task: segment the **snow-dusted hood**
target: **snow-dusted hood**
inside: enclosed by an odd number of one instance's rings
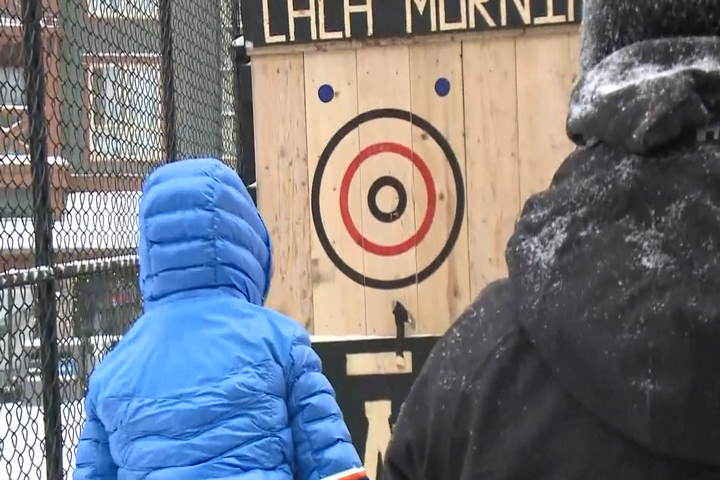
[[[719,109],[720,77],[715,59],[720,59],[720,40],[699,38],[652,41],[635,44],[607,58],[580,81],[573,96],[567,131],[581,146],[562,164],[549,189],[528,200],[506,252],[510,280],[519,292],[521,325],[551,369],[562,388],[614,430],[656,452],[696,463],[720,465],[720,143],[696,141],[695,131],[709,124]]]
[[[573,93],[567,121],[568,136],[579,145],[600,141],[640,155],[668,144],[717,120],[720,116],[720,40],[716,37],[688,37],[644,41],[626,47],[609,56],[585,74],[580,80]]]

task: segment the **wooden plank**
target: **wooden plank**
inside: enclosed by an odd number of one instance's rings
[[[506,243],[514,230],[514,224],[520,209],[518,152],[515,41],[509,38],[500,38],[481,42],[477,41],[463,43],[463,69],[464,73],[468,194],[468,223],[470,256],[471,291],[474,298],[489,282],[507,275],[505,256]]]
[[[559,35],[534,38],[519,37],[516,41],[517,90],[520,175],[520,191],[522,202],[532,195],[548,187],[554,173],[560,164],[573,149],[573,145],[567,137],[565,126],[568,105],[572,87],[578,68],[578,34],[557,34]]]
[[[360,230],[365,238],[364,271],[366,278],[366,333],[370,335],[395,335],[396,330],[393,312],[393,301],[401,302],[415,318],[418,313],[418,292],[414,277],[417,271],[416,248],[397,247],[410,240],[416,230],[412,163],[399,152],[389,153],[385,147],[409,150],[412,142],[411,123],[406,120],[385,117],[375,119],[358,126],[361,150],[369,147],[377,148],[373,156],[361,165],[356,176],[361,183],[361,190],[368,200],[363,202]],[[361,113],[376,109],[394,108],[407,112],[411,109],[408,47],[364,48],[357,51],[358,79],[358,105]],[[395,207],[403,213],[392,222],[379,221],[370,209],[371,190],[382,177],[395,179],[403,186],[395,191]],[[372,283],[367,277],[384,280],[398,280],[410,277],[410,284],[401,288],[387,285],[381,288],[371,288]],[[381,254],[371,252],[370,242],[386,247],[393,246]],[[406,198],[405,209],[400,208],[402,192]]]
[[[414,152],[426,163],[433,178],[435,214],[427,235],[417,248],[417,267],[419,272],[441,260],[441,265],[431,276],[418,284],[418,298],[417,333],[442,335],[470,301],[468,234],[466,221],[464,117],[463,112],[463,78],[461,43],[417,45],[409,48],[413,115],[428,121],[436,130],[437,138],[421,127],[419,120],[414,120],[412,143]],[[427,186],[416,168],[414,172],[416,225],[420,225],[429,202]],[[446,147],[451,153],[443,150],[443,140]],[[451,162],[456,162],[454,171]]]
[[[412,373],[412,351],[404,351],[401,358],[404,359],[402,363],[398,362],[398,356],[393,352],[364,353],[346,354],[346,367],[348,376],[379,375],[386,375],[405,374]]]
[[[335,41],[339,40],[396,38],[412,35],[430,35],[450,32],[459,33],[471,31],[477,32],[532,28],[536,27],[580,23],[582,11],[582,0],[464,0],[307,0],[303,2],[290,0],[243,0],[242,7],[245,34],[255,47],[274,45]]]
[[[311,230],[309,203],[308,176],[304,79],[302,54],[281,56],[259,58],[253,61],[254,120],[259,209],[270,231],[273,243],[274,273],[267,305],[297,320],[312,332]]]
[[[341,141],[325,161],[320,182],[314,185],[313,178],[324,150],[336,132],[358,114],[356,56],[354,51],[305,54],[305,87],[307,118],[307,136],[310,179],[308,185],[319,197],[320,216],[314,221],[323,223],[320,233],[343,260],[360,273],[364,272],[362,249],[352,241],[343,223],[339,205],[339,195],[343,177],[351,160],[359,153],[358,131],[354,130]],[[314,319],[314,334],[319,335],[343,335],[364,334],[366,330],[364,285],[355,282],[342,273],[328,256],[319,238],[317,229],[312,227],[312,242]],[[364,199],[359,182],[354,182],[351,187],[348,203],[352,217],[360,219],[361,203]]]
[[[569,49],[570,63],[570,67],[573,72],[572,82],[569,94],[571,94],[574,87],[579,79],[579,76],[581,72],[580,58],[581,38],[579,30],[572,32],[568,32],[569,46],[568,44]],[[569,99],[566,103],[569,103]]]

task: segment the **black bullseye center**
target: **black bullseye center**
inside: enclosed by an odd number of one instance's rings
[[[382,176],[373,182],[368,191],[368,206],[370,211],[374,218],[383,223],[391,223],[399,219],[403,214],[407,207],[407,193],[402,183],[397,178],[390,176]],[[391,187],[396,193],[398,200],[396,207],[392,211],[386,212],[381,210],[378,204],[378,194],[383,187]]]

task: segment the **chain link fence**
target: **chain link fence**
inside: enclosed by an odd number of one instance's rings
[[[252,130],[240,129],[240,116],[251,122],[248,91],[240,81],[241,71],[250,66],[236,40],[241,34],[238,0],[0,0],[0,240],[0,480],[72,479],[75,452],[84,420],[83,399],[89,373],[143,311],[136,279],[137,212],[142,180],[152,169],[168,160],[213,155],[254,178],[254,167],[242,167],[241,136],[252,143]]]

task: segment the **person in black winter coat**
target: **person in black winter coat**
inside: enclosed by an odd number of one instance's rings
[[[506,251],[509,276],[488,286],[438,343],[401,410],[385,460],[383,480],[720,480],[720,122],[720,0],[586,0],[581,54],[583,71],[572,95],[567,122],[568,135],[578,146],[556,173],[549,189],[532,197],[524,207]]]

